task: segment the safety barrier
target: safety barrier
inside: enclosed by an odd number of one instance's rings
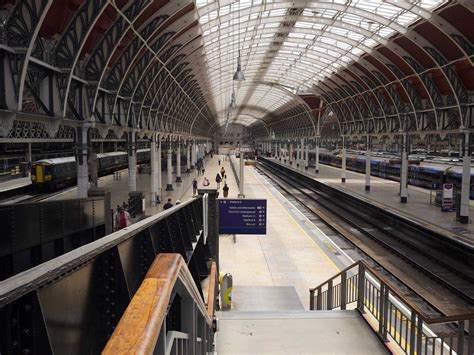
[[[181,255],[177,254],[160,254],[155,259],[143,281],[130,303],[104,349],[103,354],[108,355],[137,353],[144,354],[203,354],[212,353],[214,329],[213,331],[214,299],[217,281],[215,265],[211,269],[209,293],[209,307],[205,306],[198,289]],[[168,330],[169,320],[177,317],[181,319],[174,327]]]
[[[474,315],[470,313],[454,318],[433,315],[422,309],[414,300],[410,299],[395,287],[379,272],[363,261],[358,261],[320,285],[310,290],[310,310],[327,310],[338,309],[345,310],[352,303],[361,314],[368,312],[373,319],[378,323],[377,335],[384,341],[393,340],[405,354],[474,354]],[[435,325],[441,330],[436,334],[424,324]]]
[[[203,232],[203,214],[202,197],[197,197],[106,236],[5,280],[0,283],[0,354],[32,353],[37,354],[57,353],[80,354],[101,352],[130,301],[138,289],[156,256],[163,253],[179,253],[189,269],[186,279],[192,278],[197,294],[202,298],[201,280],[209,276],[209,268],[207,264],[208,246],[204,243]],[[177,326],[180,321],[179,317],[169,318],[170,330]]]

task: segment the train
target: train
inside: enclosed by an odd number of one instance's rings
[[[43,159],[32,163],[31,172],[31,180],[33,187],[48,190],[56,190],[67,186],[74,185],[77,181],[77,164],[74,156],[69,157],[48,159]],[[128,167],[128,154],[125,152],[111,152],[109,153],[97,154],[98,168],[98,176],[104,176],[110,174],[118,170],[124,169]],[[137,164],[143,164],[149,162],[150,158],[150,149],[139,149],[137,152]]]
[[[429,189],[437,190],[442,188],[443,183],[452,183],[456,189],[461,189],[462,179],[462,166],[458,165],[453,165],[439,164],[427,162],[409,161],[408,170],[408,184]],[[394,159],[389,159],[371,158],[371,175],[400,182],[400,175],[401,165],[400,160]],[[346,156],[346,168],[355,172],[365,173],[366,158],[363,156]],[[320,153],[320,163],[340,168],[342,164],[342,156],[326,153]],[[474,172],[471,167],[470,177],[470,199],[474,199]],[[310,153],[309,156],[310,161],[315,162],[315,153]]]

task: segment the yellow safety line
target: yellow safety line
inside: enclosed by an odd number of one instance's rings
[[[293,223],[299,227],[305,236],[306,236],[310,239],[315,246],[318,251],[324,256],[337,271],[341,270],[313,239],[295,220],[293,216],[289,213],[283,204],[275,197],[273,195],[269,189],[264,184],[264,186],[269,192],[272,199],[276,200],[290,218]],[[390,321],[390,327],[396,335],[400,340],[400,342],[407,345],[408,350],[410,346],[406,341],[402,335],[398,333],[399,332],[394,329]],[[370,307],[374,306],[370,303],[366,297],[366,299]],[[377,307],[373,307],[378,310],[375,312],[380,312]],[[255,175],[253,171],[251,172]],[[402,320],[399,318],[400,322]],[[395,338],[394,340],[396,345]],[[291,203],[290,201],[287,202]]]
[[[268,192],[272,199],[273,199],[282,207],[285,212],[290,218],[291,220],[303,233],[314,245],[316,248],[320,253],[320,254],[324,256],[334,268],[337,272],[341,270],[321,248],[305,230],[296,222],[294,217],[289,213],[285,207],[277,198],[273,196],[272,192],[263,184],[260,185],[262,185],[266,188]],[[254,175],[255,177],[255,172],[251,170]]]

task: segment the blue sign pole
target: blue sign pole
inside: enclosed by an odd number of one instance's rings
[[[267,200],[247,199],[219,199],[219,234],[252,234],[265,235],[266,233],[267,209]]]

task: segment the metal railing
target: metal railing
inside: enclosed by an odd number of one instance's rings
[[[33,353],[37,354],[60,353],[76,354],[93,353],[100,353],[109,338],[131,299],[136,293],[156,256],[163,253],[179,253],[186,263],[198,293],[202,297],[201,281],[210,274],[207,263],[208,247],[204,242],[203,231],[203,201],[201,197],[197,197],[140,221],[109,235],[87,244],[5,280],[0,282],[0,354]],[[180,320],[176,316],[169,324],[178,324]]]
[[[212,353],[214,332],[213,315],[208,313],[211,307],[206,307],[190,272],[182,256],[178,254],[161,254],[156,257],[140,287],[137,291],[123,315],[102,353],[108,355],[135,353],[152,354],[203,354]],[[210,291],[215,288],[217,281],[214,273],[214,279],[210,279]],[[168,330],[171,318],[181,318]],[[214,299],[208,301],[213,303]]]
[[[378,323],[376,333],[384,342],[394,341],[405,354],[463,354],[474,355],[474,318],[472,314],[468,313],[455,318],[428,315],[414,302],[408,299],[381,274],[362,261],[358,261],[320,285],[310,290],[310,310],[327,310],[338,309],[345,310],[352,305],[362,314],[368,314]],[[435,333],[426,326],[434,325],[441,330]]]

